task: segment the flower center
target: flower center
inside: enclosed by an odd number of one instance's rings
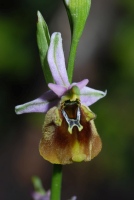
[[[80,111],[79,100],[73,101],[68,100],[64,102],[62,110],[61,110],[64,117],[68,125],[68,131],[71,135],[72,134],[72,130],[74,126],[76,126],[80,132],[83,128],[83,127],[80,123],[80,119],[81,115]]]

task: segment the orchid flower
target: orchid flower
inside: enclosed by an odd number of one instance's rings
[[[74,162],[89,161],[97,155],[100,151],[102,146],[101,141],[94,124],[95,115],[88,107],[106,95],[106,92],[99,91],[86,86],[89,82],[87,78],[79,82],[70,84],[69,82],[65,64],[65,60],[62,45],[62,41],[61,34],[56,32],[52,34],[48,51],[47,58],[50,69],[55,83],[48,83],[49,90],[40,97],[30,102],[26,103],[22,105],[16,106],[16,113],[18,114],[36,112],[46,113],[43,128],[43,136],[40,142],[39,150],[42,157],[52,163],[59,164],[68,164]]]
[[[48,191],[44,194],[42,194],[38,192],[33,192],[32,195],[33,200],[50,200],[50,190]]]
[[[50,200],[51,192],[50,190],[46,191],[43,187],[42,182],[39,177],[35,176],[33,176],[32,179],[33,184],[34,188],[34,190],[31,194],[32,199],[35,200]],[[76,200],[77,198],[78,197],[74,196],[69,199],[67,200]]]
[[[39,192],[33,192],[32,195],[33,200],[50,200],[50,190],[48,191],[44,194],[40,194]],[[67,200],[76,200],[77,198],[78,197],[75,196],[71,197],[72,198]]]

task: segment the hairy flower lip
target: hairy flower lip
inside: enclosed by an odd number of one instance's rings
[[[99,136],[95,127],[94,122],[95,114],[87,107],[82,105],[78,108],[80,108],[80,121],[81,128],[77,125],[72,127],[68,125],[67,119],[64,115],[64,113],[62,116],[62,111],[60,107],[54,107],[49,110],[46,115],[43,127],[43,136],[40,142],[39,148],[40,154],[45,160],[47,160],[52,163],[59,164],[69,164],[73,162],[89,161],[95,157],[96,156],[97,156],[101,149],[102,145],[101,140]],[[72,118],[70,119],[75,119],[76,114],[76,106],[73,106],[70,110],[66,109],[67,115]]]

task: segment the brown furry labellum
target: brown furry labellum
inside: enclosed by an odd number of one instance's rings
[[[99,154],[102,146],[101,140],[97,132],[96,128],[94,124],[95,115],[87,106],[81,105],[79,99],[77,99],[73,101],[68,100],[62,103],[60,103],[59,107],[54,107],[50,109],[47,113],[45,117],[45,121],[43,127],[43,136],[40,142],[39,150],[42,157],[52,163],[59,164],[69,164],[73,162],[89,161]]]

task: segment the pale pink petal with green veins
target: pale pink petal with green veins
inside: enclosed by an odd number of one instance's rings
[[[89,106],[91,105],[100,99],[106,96],[107,92],[108,91],[103,92],[103,91],[93,89],[88,87],[85,87],[81,89],[80,92],[80,97],[81,103],[87,105],[85,106]]]
[[[65,65],[65,61],[64,54],[62,46],[62,41],[61,34],[59,33],[53,33],[51,37],[50,45],[48,51],[48,61],[51,72],[54,80],[57,85],[67,86],[68,87],[70,85],[67,74]]]
[[[31,113],[36,112],[40,113],[44,113],[48,111],[49,109],[57,104],[58,104],[59,100],[60,99],[58,99],[56,94],[49,90],[50,91],[45,92],[42,96],[34,100],[21,105],[16,106],[15,109],[16,114]]]

